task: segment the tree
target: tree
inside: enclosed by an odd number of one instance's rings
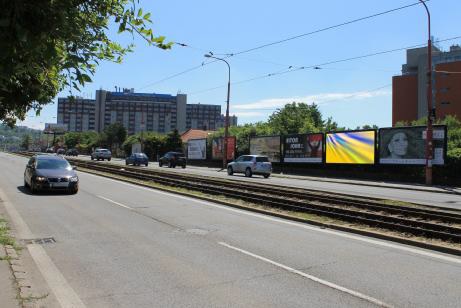
[[[69,132],[64,135],[64,142],[67,148],[69,149],[74,148],[80,143],[81,133],[75,132]]]
[[[309,105],[305,103],[298,103],[294,102],[290,104],[286,104],[283,108],[276,111],[269,117],[268,124],[276,134],[290,134],[312,132],[317,132],[323,129],[324,124],[323,122],[321,113],[316,104]]]
[[[106,138],[106,144],[107,144],[112,148],[113,144],[118,146],[122,144],[125,140],[127,135],[127,131],[124,126],[120,123],[116,122],[105,127],[104,131]]]
[[[31,145],[31,136],[28,134],[24,134],[26,135],[23,135],[21,143],[21,147],[22,149],[27,151],[29,148],[30,143]]]
[[[177,129],[176,129],[167,134],[167,135],[165,139],[165,149],[163,150],[170,151],[177,151],[182,149],[182,140]]]
[[[108,60],[120,63],[125,54],[133,50],[134,44],[123,46],[108,37],[109,22],[113,20],[118,27],[118,33],[127,32],[140,35],[149,44],[164,49],[171,48],[172,43],[165,43],[164,36],[154,36],[152,30],[147,26],[151,22],[150,13],[144,13],[142,8],[137,8],[138,0],[62,0],[58,1],[38,0],[16,0],[12,1],[2,1],[2,8],[0,12],[0,40],[2,44],[0,51],[0,120],[13,127],[17,119],[24,120],[27,111],[34,109],[38,115],[42,107],[50,102],[65,87],[78,90],[90,81],[100,61]]]

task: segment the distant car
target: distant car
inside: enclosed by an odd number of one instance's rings
[[[74,148],[70,149],[67,150],[65,155],[68,156],[78,156],[79,154],[78,150]]]
[[[56,152],[56,154],[60,155],[64,155],[66,152],[64,148],[59,148]]]
[[[79,180],[75,170],[76,168],[71,166],[67,160],[61,156],[41,154],[31,157],[26,167],[24,174],[24,186],[31,189],[30,190],[33,194],[42,190],[57,190],[66,191],[72,194],[77,194],[79,187]]]
[[[46,153],[54,153],[54,149],[52,148],[47,148],[46,151]]]
[[[103,160],[107,159],[109,162],[111,159],[111,152],[107,149],[96,149],[91,155],[91,160],[95,160],[93,159],[99,160]]]
[[[239,157],[234,161],[227,165],[227,171],[228,175],[232,175],[235,173],[244,173],[246,177],[251,177],[253,174],[258,175],[263,175],[266,179],[271,175],[272,169],[272,165],[267,156],[255,155],[244,155]]]
[[[143,153],[134,153],[125,158],[126,165],[130,165],[131,164],[135,166],[145,165],[147,168],[148,164],[148,157]]]
[[[170,168],[174,168],[177,166],[181,166],[182,168],[186,168],[186,158],[183,153],[177,152],[167,152],[164,156],[159,159],[159,166],[161,167],[165,165],[169,167]]]

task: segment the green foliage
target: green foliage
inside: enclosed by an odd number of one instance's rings
[[[111,147],[115,145],[122,145],[125,140],[127,135],[127,131],[125,127],[120,123],[115,123],[108,125],[104,130],[104,134],[100,135],[104,138],[101,139],[101,143],[107,144]]]
[[[164,49],[171,48],[172,43],[165,43],[164,36],[154,36],[152,31],[148,26],[151,22],[150,13],[144,13],[141,8],[135,8],[140,0],[62,0],[58,1],[38,0],[2,1],[0,13],[0,40],[2,44],[0,51],[0,119],[13,126],[17,119],[24,120],[27,111],[34,109],[38,115],[42,107],[50,102],[65,87],[79,89],[90,81],[100,61],[107,60],[120,63],[125,55],[133,50],[134,45],[123,46],[108,37],[109,23],[113,21],[118,25],[119,33],[126,32],[139,35],[150,45]]]
[[[180,135],[177,129],[176,129],[167,134],[167,135],[165,139],[165,143],[164,146],[166,151],[182,151],[182,140]]]
[[[64,135],[64,140],[65,146],[69,149],[74,148],[80,143],[80,139],[81,135],[80,133],[73,132],[69,132]]]
[[[309,105],[305,103],[298,103],[294,102],[290,104],[286,104],[283,108],[276,111],[269,117],[268,124],[275,134],[283,134],[281,135],[311,132],[317,132],[322,130],[324,126],[321,114],[316,104]]]
[[[25,134],[24,136],[23,134],[23,137],[21,141],[21,148],[25,150],[29,150],[28,149],[31,143],[31,136],[29,134]]]

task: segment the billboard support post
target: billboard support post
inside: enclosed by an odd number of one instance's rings
[[[433,130],[432,123],[433,119],[432,92],[432,53],[431,30],[430,12],[424,0],[419,0],[424,6],[427,13],[428,21],[428,45],[427,49],[428,59],[427,84],[427,122],[426,145],[426,162],[425,173],[426,185],[432,185],[433,179],[432,157],[433,155]]]

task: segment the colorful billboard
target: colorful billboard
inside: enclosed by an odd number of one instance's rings
[[[224,138],[220,137],[222,138],[214,138],[212,141],[212,159],[215,160],[222,160],[223,158],[223,151],[224,147],[223,142],[224,142]],[[236,137],[234,136],[229,136],[227,140],[227,160],[233,160],[235,159]]]
[[[284,146],[283,150],[284,156],[284,162],[307,163],[322,163],[323,151],[323,133],[317,133],[315,134],[304,134],[284,136]]]
[[[197,160],[205,160],[206,158],[206,151],[207,139],[191,139],[187,141],[187,157],[188,159]]]
[[[67,124],[46,123],[45,123],[45,127],[44,132],[46,134],[63,134],[68,131],[68,127]]]
[[[326,133],[326,163],[347,164],[374,164],[375,160],[375,151],[376,131],[373,130],[369,131],[349,131],[333,133]]]
[[[383,128],[379,130],[379,164],[395,164],[418,165],[425,165],[426,163],[425,153],[426,143],[426,126],[417,126],[413,127]],[[446,145],[447,140],[446,127],[444,126],[434,126],[433,133],[433,164],[442,165],[445,163]]]
[[[281,158],[280,151],[280,136],[265,136],[261,137],[252,137],[250,140],[250,154],[255,155],[263,155],[267,156],[271,162],[280,162]]]

